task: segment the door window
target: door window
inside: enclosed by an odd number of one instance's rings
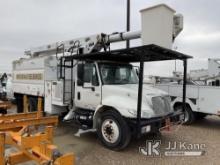
[[[90,83],[94,86],[99,86],[99,84],[97,72],[95,65],[96,64],[91,63],[87,63],[85,64],[84,65],[84,72],[83,79],[84,83]]]

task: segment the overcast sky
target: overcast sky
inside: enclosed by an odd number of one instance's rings
[[[118,31],[124,31],[126,26],[126,0],[0,0],[0,72],[4,71],[11,72],[11,62],[23,56],[24,50],[34,46],[39,46],[53,42],[65,40],[102,32],[105,33],[110,33]],[[207,68],[207,59],[210,58],[219,57],[220,47],[220,12],[219,8],[220,4],[220,0],[211,0],[213,1],[204,0],[131,0],[131,25],[131,31],[139,30],[141,23],[139,10],[147,7],[161,3],[165,3],[184,15],[184,30],[178,37],[176,40],[175,45],[178,51],[194,56],[194,60],[191,61],[189,65],[189,69]],[[146,64],[145,68],[146,74],[167,75],[171,74],[174,69],[174,62],[169,63],[160,63]],[[178,69],[181,69],[180,64],[178,64]]]

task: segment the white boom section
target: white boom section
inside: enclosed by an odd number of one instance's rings
[[[141,31],[137,31],[133,32],[130,32],[116,33],[108,35],[104,34],[103,33],[86,37],[79,38],[65,41],[58,42],[47,45],[42,46],[34,48],[32,48],[29,50],[25,51],[25,54],[28,55],[33,56],[44,55],[48,55],[56,53],[58,51],[59,53],[63,51],[63,49],[66,53],[67,51],[75,53],[81,48],[84,54],[85,53],[90,53],[93,51],[99,51],[105,46],[109,45],[110,43],[123,41],[126,40],[136,39],[141,37]],[[59,51],[58,49],[59,47]]]
[[[109,43],[118,42],[125,40],[137,39],[141,37],[141,31],[135,31],[133,32],[127,32],[114,34],[107,36],[110,38],[107,38],[107,40]]]

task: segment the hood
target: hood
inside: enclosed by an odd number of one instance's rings
[[[166,92],[161,90],[157,88],[155,88],[151,86],[144,84],[143,85],[143,95],[159,96],[163,95],[167,95],[167,93]],[[138,84],[126,84],[128,85],[124,85],[114,86],[114,87],[124,91],[130,92],[136,94],[138,93]]]
[[[137,113],[137,109],[138,91],[138,84],[128,84],[124,85],[104,85],[102,88],[102,104],[111,106],[114,105],[114,106],[118,111],[122,110],[121,114],[127,114],[124,116],[129,117],[136,117]],[[152,86],[147,85],[143,85],[142,107],[142,117],[147,118],[158,117],[158,116],[153,109],[153,105],[152,100],[153,97],[163,97],[167,96],[167,93],[159,89],[151,87]],[[159,116],[165,115],[165,111],[164,114],[159,114]]]
[[[112,90],[117,91],[117,94],[119,91],[127,95],[132,95],[130,96],[137,97],[138,95],[138,84],[127,84],[125,85],[103,85],[104,89],[108,89]],[[148,96],[152,97],[168,95],[168,93],[157,88],[155,88],[145,84],[144,86],[143,84],[143,96]]]

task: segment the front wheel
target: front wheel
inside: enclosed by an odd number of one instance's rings
[[[130,129],[126,122],[120,114],[112,110],[107,110],[101,114],[101,121],[99,125],[98,126],[98,135],[103,145],[110,149],[115,150],[121,150],[126,147],[129,143],[131,138],[131,134]]]

